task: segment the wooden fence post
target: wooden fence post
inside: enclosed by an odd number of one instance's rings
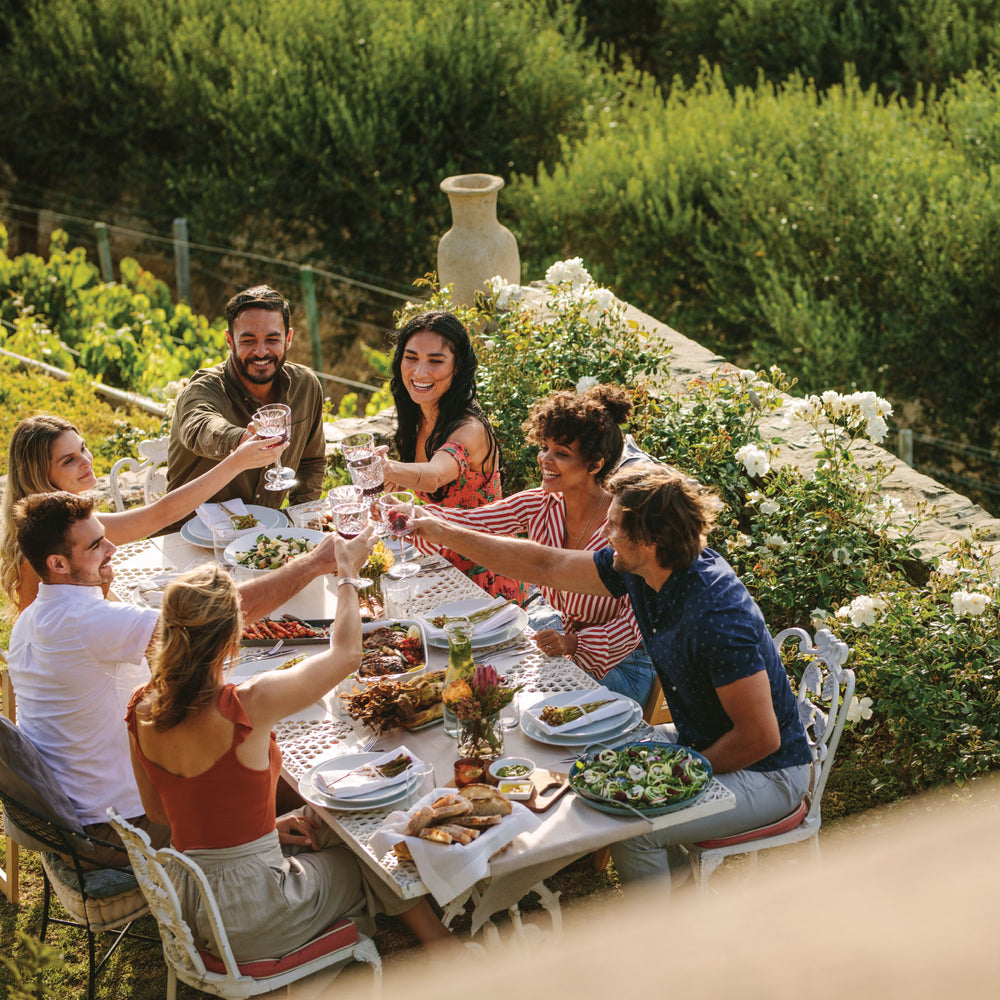
[[[177,295],[178,300],[190,304],[191,298],[190,273],[190,261],[187,222],[185,218],[174,218],[173,223],[173,233]]]
[[[109,283],[114,282],[114,272],[109,240],[107,225],[101,221],[94,224],[100,268],[103,281]]]
[[[314,272],[310,266],[305,265],[300,268],[300,276],[303,301],[309,330],[313,356],[313,368],[317,371],[322,371],[323,367],[322,352],[320,340],[317,303],[314,282]]]

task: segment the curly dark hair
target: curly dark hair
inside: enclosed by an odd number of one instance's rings
[[[71,553],[70,530],[78,522],[87,520],[93,513],[95,502],[92,497],[81,496],[63,491],[32,494],[16,502],[12,513],[18,546],[24,557],[41,580],[48,583],[50,576],[47,561],[49,555],[58,554],[68,558]]]
[[[644,464],[625,469],[612,477],[607,487],[620,505],[622,530],[633,543],[656,544],[657,561],[661,567],[676,570],[685,569],[696,559],[706,544],[708,535],[715,526],[722,504],[714,493],[691,478],[663,465]]]
[[[414,316],[396,333],[390,387],[397,413],[397,427],[394,443],[401,461],[409,463],[416,461],[416,446],[421,414],[419,405],[412,400],[404,384],[401,372],[402,361],[407,342],[418,332],[428,331],[443,337],[450,344],[455,360],[455,368],[451,384],[440,400],[437,419],[426,442],[426,452],[430,456],[444,445],[456,428],[472,416],[485,427],[489,441],[489,448],[483,466],[483,473],[489,478],[500,462],[500,449],[492,426],[476,400],[477,391],[475,378],[478,362],[468,331],[459,319],[449,312],[435,311]],[[443,489],[432,495],[432,499],[439,500],[443,497]]]
[[[619,425],[626,421],[632,410],[632,402],[628,391],[609,385],[599,385],[580,393],[565,390],[554,392],[537,403],[521,426],[529,443],[541,445],[546,437],[566,446],[576,441],[580,455],[589,467],[603,459],[603,463],[595,474],[596,482],[603,483],[620,462],[625,441]]]

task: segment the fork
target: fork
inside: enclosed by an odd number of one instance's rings
[[[277,654],[284,644],[284,639],[279,639],[275,645],[268,650],[263,652],[259,651],[247,654],[244,654],[239,657],[239,663],[246,663],[268,658]]]

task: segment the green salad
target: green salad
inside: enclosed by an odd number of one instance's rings
[[[661,807],[693,797],[702,791],[711,778],[711,769],[703,759],[683,747],[664,744],[631,744],[623,747],[602,750],[590,759],[585,758],[575,762],[570,775],[570,784],[574,789],[611,802],[626,803],[634,807]]]
[[[274,569],[284,565],[288,560],[315,548],[316,542],[304,539],[274,537],[262,534],[258,536],[252,548],[239,556],[237,565],[256,570]]]

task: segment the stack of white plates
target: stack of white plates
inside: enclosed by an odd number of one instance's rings
[[[642,706],[626,696],[598,686],[590,692],[595,700],[614,698],[622,704],[620,712],[574,728],[564,733],[549,733],[537,722],[536,713],[545,705],[560,707],[570,704],[580,696],[581,691],[563,691],[544,696],[531,708],[526,709],[521,713],[520,728],[529,737],[540,743],[556,746],[581,746],[613,740],[631,731],[642,720]]]

